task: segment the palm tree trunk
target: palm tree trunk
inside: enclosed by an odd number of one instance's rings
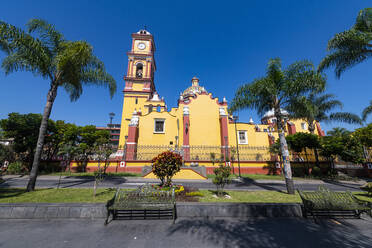
[[[316,167],[320,168],[319,157],[317,148],[314,148],[314,152],[316,163]],[[309,130],[311,134],[315,134],[315,127],[313,123],[310,125],[309,123]]]
[[[29,181],[27,187],[27,191],[33,191],[35,188],[36,181],[38,173],[38,168],[40,163],[40,159],[44,143],[45,135],[47,130],[47,126],[52,107],[57,94],[57,90],[58,86],[56,82],[52,82],[50,90],[48,92],[47,98],[47,102],[45,106],[43,115],[40,127],[38,139],[34,157],[31,171]]]
[[[283,127],[280,108],[276,108],[275,110],[275,114],[277,121],[277,125],[280,143],[280,148],[282,156],[284,171],[285,180],[288,194],[293,194],[295,193],[294,188],[294,182],[293,182],[291,169],[289,157],[289,153],[287,143],[285,137],[284,129]]]

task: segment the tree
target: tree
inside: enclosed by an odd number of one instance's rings
[[[291,102],[292,98],[296,98],[312,90],[323,90],[325,86],[325,76],[316,72],[312,63],[305,61],[298,62],[291,65],[285,70],[282,71],[280,59],[270,59],[268,66],[266,76],[255,80],[252,83],[241,86],[237,91],[229,109],[230,113],[240,109],[249,108],[256,109],[260,115],[267,111],[273,109],[276,120],[277,128],[279,135],[284,168],[284,172],[288,193],[294,194],[294,187],[290,165],[288,149],[284,131],[285,117],[282,112],[282,108],[287,108]]]
[[[14,151],[18,154],[21,159],[29,165],[28,169],[31,169],[36,144],[39,136],[38,129],[40,125],[42,118],[41,114],[36,114],[28,113],[30,114],[9,113],[7,119],[2,119],[0,122],[0,126],[3,130],[5,137],[9,138],[13,138],[13,147]],[[44,135],[52,135],[52,129],[54,129],[54,123],[52,120],[48,120],[48,127]]]
[[[330,94],[325,94],[318,92],[310,92],[309,94],[295,98],[294,97],[292,102],[287,109],[289,111],[291,118],[296,119],[302,119],[307,121],[309,133],[314,134],[315,132],[315,124],[321,122],[338,121],[355,124],[362,124],[362,120],[356,115],[351,113],[345,112],[340,112],[328,113],[337,107],[342,107],[342,103],[335,99],[334,95]],[[318,152],[315,146],[314,151],[316,162],[316,166],[319,167],[319,163]]]
[[[363,151],[363,147],[361,143],[357,138],[350,134],[346,133],[341,135],[331,136],[326,136],[321,138],[320,143],[321,143],[320,150],[322,155],[331,158],[332,167],[334,167],[334,161],[338,155],[343,161],[355,163],[360,163],[364,162]]]
[[[315,152],[319,147],[320,145],[318,136],[314,134],[301,132],[299,132],[292,135],[288,135],[286,138],[288,145],[290,149],[300,154],[303,150],[305,153],[306,161],[308,164],[308,159],[307,148],[309,149],[313,149]],[[307,175],[309,172],[309,166],[305,172]],[[318,159],[317,155],[315,159]],[[319,167],[318,163],[317,166]]]
[[[336,34],[328,43],[327,49],[330,53],[321,62],[318,69],[321,71],[332,66],[335,66],[335,72],[337,77],[340,78],[341,74],[347,69],[372,57],[372,8],[367,8],[360,11],[357,17],[355,25],[349,30]]]
[[[0,49],[5,52],[7,56],[2,60],[2,67],[7,75],[16,71],[28,71],[49,80],[50,86],[47,96],[47,101],[45,105],[36,146],[34,158],[29,181],[27,187],[27,191],[34,191],[42,151],[49,117],[56,97],[58,88],[63,87],[70,96],[71,101],[77,100],[83,92],[83,85],[96,85],[109,87],[111,98],[116,90],[116,83],[112,76],[107,73],[103,63],[93,54],[93,50],[91,45],[85,41],[69,41],[65,39],[61,33],[56,30],[54,26],[41,19],[31,19],[27,24],[27,31],[24,31],[14,26],[4,22],[0,22]]]
[[[336,136],[340,137],[345,135],[349,135],[351,132],[348,130],[344,128],[338,127],[336,127],[326,133],[328,134],[326,135],[331,136]]]
[[[152,162],[152,170],[155,175],[161,180],[161,185],[170,186],[172,182],[171,179],[176,173],[180,171],[180,167],[182,164],[182,157],[178,154],[170,151],[166,151],[153,158],[151,162]]]
[[[372,144],[372,123],[368,125],[368,126],[356,129],[353,133],[353,136],[358,139],[363,146],[364,152],[364,156],[367,161],[371,161],[372,149],[371,150]]]

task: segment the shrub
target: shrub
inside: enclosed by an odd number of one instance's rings
[[[217,193],[220,197],[223,193],[223,190],[225,185],[229,183],[230,183],[231,179],[230,180],[231,170],[230,166],[226,166],[221,163],[218,168],[215,168],[214,171],[215,177],[212,182],[216,185],[217,189]]]
[[[292,166],[293,176],[298,177],[304,177],[307,173],[306,174],[307,167],[301,164],[297,164]]]
[[[151,162],[152,162],[152,170],[155,175],[161,180],[161,185],[170,186],[172,182],[171,179],[176,173],[180,171],[180,167],[182,164],[182,157],[178,154],[170,151],[166,151],[153,158]]]
[[[187,191],[186,196],[198,196],[202,197],[204,195],[200,192],[188,192]]]
[[[320,168],[318,167],[313,167],[311,173],[312,176],[320,177],[322,174],[322,172]]]
[[[10,174],[20,174],[24,172],[24,167],[22,163],[23,162],[18,161],[16,162],[10,163],[7,169],[7,173]]]

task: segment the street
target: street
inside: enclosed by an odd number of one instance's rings
[[[284,181],[276,180],[253,180],[245,178],[241,181],[233,180],[231,184],[225,186],[225,190],[232,190],[257,191],[261,190],[280,191],[287,190]],[[311,191],[316,190],[319,186],[321,184],[335,191],[360,191],[360,186],[362,185],[352,182],[342,182],[314,180],[299,180],[295,182],[295,188],[300,190]],[[136,178],[113,177],[111,178],[107,178],[97,186],[104,188],[114,188],[118,187],[123,188],[135,188],[146,183],[156,183],[160,182],[159,180]],[[60,187],[63,188],[88,188],[93,187],[94,182],[94,178],[90,177],[70,177],[66,176],[61,178]],[[4,178],[5,182],[1,183],[0,187],[13,187],[21,188],[26,187],[28,180],[28,176],[21,177],[19,176],[8,176]],[[202,181],[200,180],[174,180],[175,183],[180,183],[185,186],[195,187],[201,189],[215,189],[215,185],[209,180]],[[59,176],[39,176],[36,185],[39,188],[54,188],[58,186]]]
[[[61,247],[65,248],[70,247],[82,248],[91,247],[127,247],[134,248],[141,247],[160,248],[175,247],[179,248],[186,247],[302,247],[339,247],[372,247],[372,239],[371,235],[372,223],[371,218],[356,220],[320,220],[318,224],[311,220],[295,218],[287,219],[248,219],[244,220],[228,219],[178,219],[174,225],[168,220],[147,220],[113,221],[107,226],[103,226],[103,220],[0,220],[0,247],[57,248]]]

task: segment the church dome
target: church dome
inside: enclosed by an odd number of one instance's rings
[[[187,98],[187,97],[196,95],[197,93],[199,94],[203,92],[208,93],[205,89],[205,88],[199,85],[199,79],[197,77],[193,77],[191,81],[192,81],[192,86],[188,87],[186,90],[185,89],[181,95],[184,97],[182,98]]]
[[[139,34],[151,35],[151,33],[144,29],[140,30],[136,33]]]

